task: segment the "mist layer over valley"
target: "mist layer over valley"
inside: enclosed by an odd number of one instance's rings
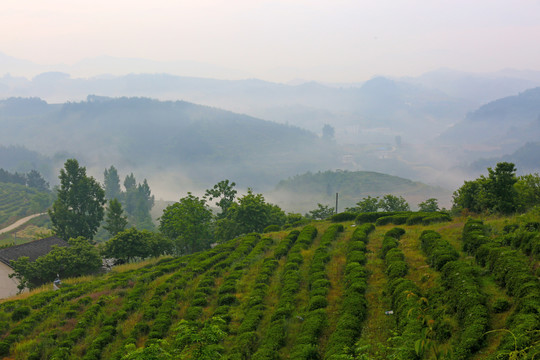
[[[322,189],[289,189],[277,183],[296,176],[329,171],[376,172],[424,183],[425,192],[390,186],[375,193],[365,184],[347,195],[346,205],[352,205],[363,196],[395,193],[407,197],[413,204],[429,197],[438,197],[443,205],[449,205],[451,191],[465,180],[474,178],[501,159],[512,160],[520,171],[539,172],[538,152],[534,151],[540,131],[540,88],[527,88],[540,82],[538,73],[503,72],[477,75],[441,70],[413,78],[376,77],[363,83],[331,84],[304,82],[297,84],[281,84],[252,79],[232,81],[167,75],[138,74],[75,79],[64,73],[44,73],[31,79],[6,75],[0,79],[0,118],[0,167],[15,171],[39,170],[54,185],[55,177],[64,160],[71,157],[79,159],[97,179],[101,179],[104,168],[114,165],[123,173],[135,173],[138,178],[147,178],[158,198],[173,201],[189,191],[200,193],[222,179],[234,180],[240,188],[266,192],[271,199],[291,210],[287,204],[296,203],[303,212],[318,202],[329,203],[341,186],[321,179]],[[482,103],[489,98],[500,95],[504,98]],[[469,91],[490,87],[487,93]]]

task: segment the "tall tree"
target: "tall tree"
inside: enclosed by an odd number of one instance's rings
[[[495,211],[505,214],[513,213],[516,210],[518,197],[514,185],[517,181],[515,164],[507,162],[502,162],[497,164],[495,169],[489,168],[488,167],[489,191],[495,201],[495,205],[494,207]]]
[[[109,200],[109,204],[106,211],[104,228],[109,232],[111,236],[114,236],[120,232],[124,230],[128,222],[127,217],[123,215],[123,211],[121,203],[114,197],[113,199]]]
[[[369,196],[366,198],[364,198],[356,204],[357,206],[351,210],[362,213],[365,212],[377,212],[379,208],[379,197],[373,197]]]
[[[206,190],[205,195],[211,201],[215,199],[220,199],[215,204],[221,208],[221,212],[218,216],[218,218],[223,218],[227,215],[227,211],[234,202],[237,192],[234,188],[236,186],[235,182],[229,183],[228,179],[218,182],[212,189]]]
[[[115,198],[119,199],[121,195],[120,180],[117,170],[112,164],[109,169],[104,169],[104,176],[105,198],[109,200]]]
[[[212,232],[211,227],[212,213],[206,204],[205,200],[188,193],[188,196],[184,197],[174,204],[170,205],[164,210],[160,220],[159,230],[174,242],[177,254],[187,254],[209,248],[212,241]]]
[[[475,213],[486,212],[492,212],[508,214],[518,210],[522,198],[518,190],[522,189],[518,183],[515,187],[518,180],[515,174],[516,169],[514,163],[503,162],[497,164],[496,169],[488,168],[488,178],[482,175],[475,180],[469,181],[465,181],[463,186],[454,192],[453,197],[453,210],[460,210],[467,209]]]
[[[316,209],[309,211],[310,212],[306,214],[306,217],[318,220],[323,220],[328,218],[334,214],[334,207],[330,207],[329,205],[325,205],[318,203]]]
[[[103,207],[105,203],[104,191],[98,182],[92,177],[86,176],[86,167],[80,167],[77,159],[68,159],[65,164],[63,169],[60,170],[60,187],[57,192],[57,198],[49,212],[53,229],[58,236],[66,240],[82,236],[88,239],[92,239],[96,232],[103,218],[104,212]]]
[[[243,233],[258,232],[262,232],[264,228],[270,225],[281,225],[285,223],[286,219],[285,213],[277,206],[266,202],[262,194],[254,194],[252,190],[248,188],[248,193],[242,197],[238,199],[238,203],[233,203],[228,209],[226,217],[219,219],[216,223],[216,235],[220,241],[228,240]]]
[[[400,196],[399,197],[389,194],[387,194],[381,199],[378,206],[386,212],[403,211],[410,211],[410,206],[404,198]]]
[[[439,208],[437,199],[433,198],[430,198],[425,201],[418,204],[419,208],[420,211],[427,212],[435,212],[439,211]]]
[[[49,185],[39,172],[35,170],[31,170],[26,176],[26,186],[31,187],[41,191],[49,191]]]

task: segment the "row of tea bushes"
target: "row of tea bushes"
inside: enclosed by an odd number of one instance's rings
[[[211,277],[210,273],[215,274],[212,268],[225,261],[234,254],[236,247],[241,239],[237,238],[218,246],[206,253],[188,257],[187,263],[164,282],[155,288],[153,293],[149,300],[141,303],[137,309],[138,313],[142,314],[142,318],[134,325],[129,333],[115,353],[112,358],[119,359],[125,355],[124,348],[131,344],[136,344],[142,337],[147,336],[150,344],[156,340],[164,337],[172,325],[178,304],[182,300],[186,300],[186,295],[184,290],[187,284],[199,275],[204,274],[203,278]],[[194,313],[200,314],[196,310]]]
[[[488,328],[489,316],[485,295],[482,291],[478,278],[478,269],[466,262],[456,259],[455,249],[437,233],[430,231],[424,231],[421,236],[422,247],[427,256],[430,263],[441,271],[441,284],[444,289],[445,302],[457,316],[461,329],[458,340],[453,348],[455,359],[467,359],[483,346],[484,335]]]
[[[403,277],[408,273],[408,266],[403,253],[398,247],[399,245],[398,241],[405,232],[402,228],[394,228],[384,235],[382,251],[382,257],[385,261],[386,267],[385,273],[390,281]],[[386,241],[386,247],[384,246]]]
[[[384,235],[380,256],[383,259],[385,259],[387,252],[399,246],[399,240],[401,236],[405,233],[405,230],[397,227],[390,230]]]
[[[528,256],[532,256],[537,262],[540,258],[540,230],[537,225],[538,223],[529,222],[520,226],[515,224],[505,226],[503,231],[504,235],[500,238],[502,245],[509,246],[515,249],[518,249]]]
[[[366,261],[365,253],[368,240],[368,236],[375,228],[373,224],[364,224],[357,227],[352,235],[348,245],[347,258],[345,268],[345,290],[343,296],[343,303],[341,307],[336,328],[330,336],[324,357],[326,359],[337,359],[341,358],[345,355],[346,349],[352,347],[360,334],[363,323],[367,315],[367,303],[365,295],[368,274],[364,265]]]
[[[273,244],[273,240],[269,238],[264,238],[256,244],[248,255],[241,260],[236,262],[233,268],[224,279],[223,283],[218,290],[218,307],[214,310],[214,315],[219,317],[226,321],[227,325],[231,321],[230,310],[230,306],[237,304],[237,284],[240,279],[245,273],[247,267],[256,260],[267,250],[269,246]],[[250,236],[253,238],[260,238],[260,235],[255,234]],[[249,244],[253,247],[254,243]]]
[[[412,212],[409,211],[405,212],[371,212],[358,214],[355,220],[356,224],[375,223],[376,226],[382,226],[390,224],[399,225],[428,225],[443,222],[448,222],[452,220],[451,216],[445,212]],[[337,214],[336,217],[342,214]],[[345,218],[345,215],[341,216]]]
[[[320,358],[318,345],[320,336],[328,324],[328,318],[326,308],[328,304],[327,297],[330,290],[330,282],[326,274],[326,265],[330,260],[330,256],[329,251],[332,244],[340,232],[344,230],[343,225],[339,224],[334,224],[327,229],[321,238],[320,243],[314,254],[309,271],[309,303],[302,317],[303,321],[300,332],[292,349],[291,354],[291,358],[298,359],[309,359]]]
[[[307,225],[300,233],[295,243],[290,250],[286,260],[281,278],[281,286],[279,300],[271,317],[271,321],[266,331],[259,347],[253,355],[253,359],[274,359],[279,351],[285,344],[288,322],[291,317],[296,306],[296,296],[299,290],[302,279],[300,267],[304,260],[302,254],[302,250],[307,249],[312,243],[317,233],[316,229],[312,225]]]
[[[457,260],[459,257],[459,253],[448,241],[444,240],[438,232],[431,230],[424,230],[420,237],[422,251],[427,255],[427,261],[429,265],[439,271],[441,270],[446,263]]]
[[[259,342],[259,338],[256,332],[259,326],[264,314],[267,310],[264,300],[268,294],[269,284],[272,277],[278,266],[278,260],[287,255],[297,240],[300,233],[297,229],[289,233],[276,247],[272,256],[264,259],[259,273],[255,279],[253,287],[244,306],[244,316],[236,332],[235,342],[227,358],[230,359],[250,359],[256,350]]]
[[[396,331],[398,335],[397,339],[399,345],[395,349],[396,357],[406,359],[415,359],[420,358],[422,348],[417,350],[414,347],[421,337],[423,333],[424,322],[422,318],[422,311],[421,307],[422,303],[417,300],[421,298],[420,290],[413,281],[408,280],[404,278],[408,272],[408,267],[404,254],[399,247],[399,240],[405,232],[402,228],[393,228],[384,235],[381,252],[381,256],[385,261],[388,281],[385,293],[390,294],[392,307],[396,321]]]
[[[536,344],[538,352],[540,321],[540,282],[537,276],[533,275],[533,271],[528,264],[528,260],[522,252],[501,245],[500,238],[485,242],[483,236],[487,231],[482,222],[474,221],[474,227],[467,223],[463,230],[463,238],[473,243],[483,243],[476,250],[475,257],[478,263],[488,269],[493,275],[495,280],[501,287],[506,289],[508,295],[513,297],[516,304],[514,311],[507,321],[506,326],[513,333],[505,336],[499,346],[497,355],[502,356],[512,351],[524,351],[532,355],[535,351],[530,347]],[[482,236],[481,240],[475,240],[474,236]]]

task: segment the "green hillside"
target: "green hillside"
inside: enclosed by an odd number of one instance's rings
[[[0,182],[0,228],[2,228],[25,216],[42,212],[44,212],[50,205],[52,201],[51,195],[19,184],[4,183]]]
[[[359,201],[368,196],[382,196],[389,194],[404,196],[413,207],[417,204],[429,198],[438,198],[442,206],[448,206],[451,192],[442,188],[430,186],[420,182],[386,174],[368,171],[344,171],[338,170],[313,173],[309,172],[281,181],[276,187],[274,196],[280,199],[287,199],[281,201],[286,207],[293,205],[295,209],[312,208],[318,203],[329,204],[335,204],[335,194],[339,193],[341,201],[339,208],[352,207]]]
[[[287,232],[245,235],[201,253],[175,258],[164,258],[144,263],[119,266],[104,276],[66,280],[60,290],[52,292],[52,285],[0,304],[0,356],[21,359],[218,359],[435,359],[488,359],[499,353],[504,358],[531,358],[540,351],[540,285],[538,280],[540,245],[538,212],[515,218],[495,217],[473,220],[461,217],[442,223],[394,226],[387,221],[403,222],[403,216],[377,221],[377,226],[364,222],[369,216],[342,223],[318,222]]]

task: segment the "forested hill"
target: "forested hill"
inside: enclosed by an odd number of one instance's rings
[[[538,216],[532,213],[516,218],[490,218],[484,222],[465,218],[431,217],[412,213],[386,217],[384,213],[363,213],[353,221],[341,223],[315,222],[306,226],[272,233],[246,235],[219,245],[207,251],[174,258],[169,257],[116,267],[107,275],[64,280],[59,291],[53,291],[51,285],[0,304],[0,356],[23,359],[48,359],[57,358],[137,360],[146,359],[366,359],[471,359],[512,358],[533,359],[540,347],[538,310],[540,295],[538,279]],[[392,223],[401,220],[398,229]]]
[[[276,187],[275,191],[279,198],[287,198],[297,206],[308,200],[311,204],[318,203],[335,204],[335,194],[339,193],[341,208],[352,207],[355,203],[368,196],[383,196],[387,194],[403,195],[413,206],[429,198],[438,198],[440,203],[447,207],[449,203],[450,191],[438,187],[434,187],[418,182],[391,175],[366,171],[327,171],[315,173],[309,172],[280,181]]]
[[[523,92],[517,95],[507,97],[493,101],[484,105],[475,111],[470,113],[464,120],[456,124],[441,135],[441,141],[446,144],[461,144],[465,146],[465,150],[477,150],[491,151],[491,154],[502,155],[514,152],[527,142],[537,141],[540,130],[540,86]]]
[[[210,184],[228,177],[233,177],[238,183],[247,184],[276,183],[279,179],[310,169],[315,162],[318,167],[328,167],[335,158],[334,143],[319,139],[315,134],[298,128],[266,121],[240,114],[181,101],[159,101],[146,98],[112,98],[89,96],[87,101],[60,105],[51,105],[37,99],[9,99],[0,102],[0,144],[21,144],[51,156],[57,152],[68,153],[92,166],[105,168],[111,164],[119,166],[128,165],[133,168],[166,169],[180,173],[184,171],[195,175],[197,180]]]

